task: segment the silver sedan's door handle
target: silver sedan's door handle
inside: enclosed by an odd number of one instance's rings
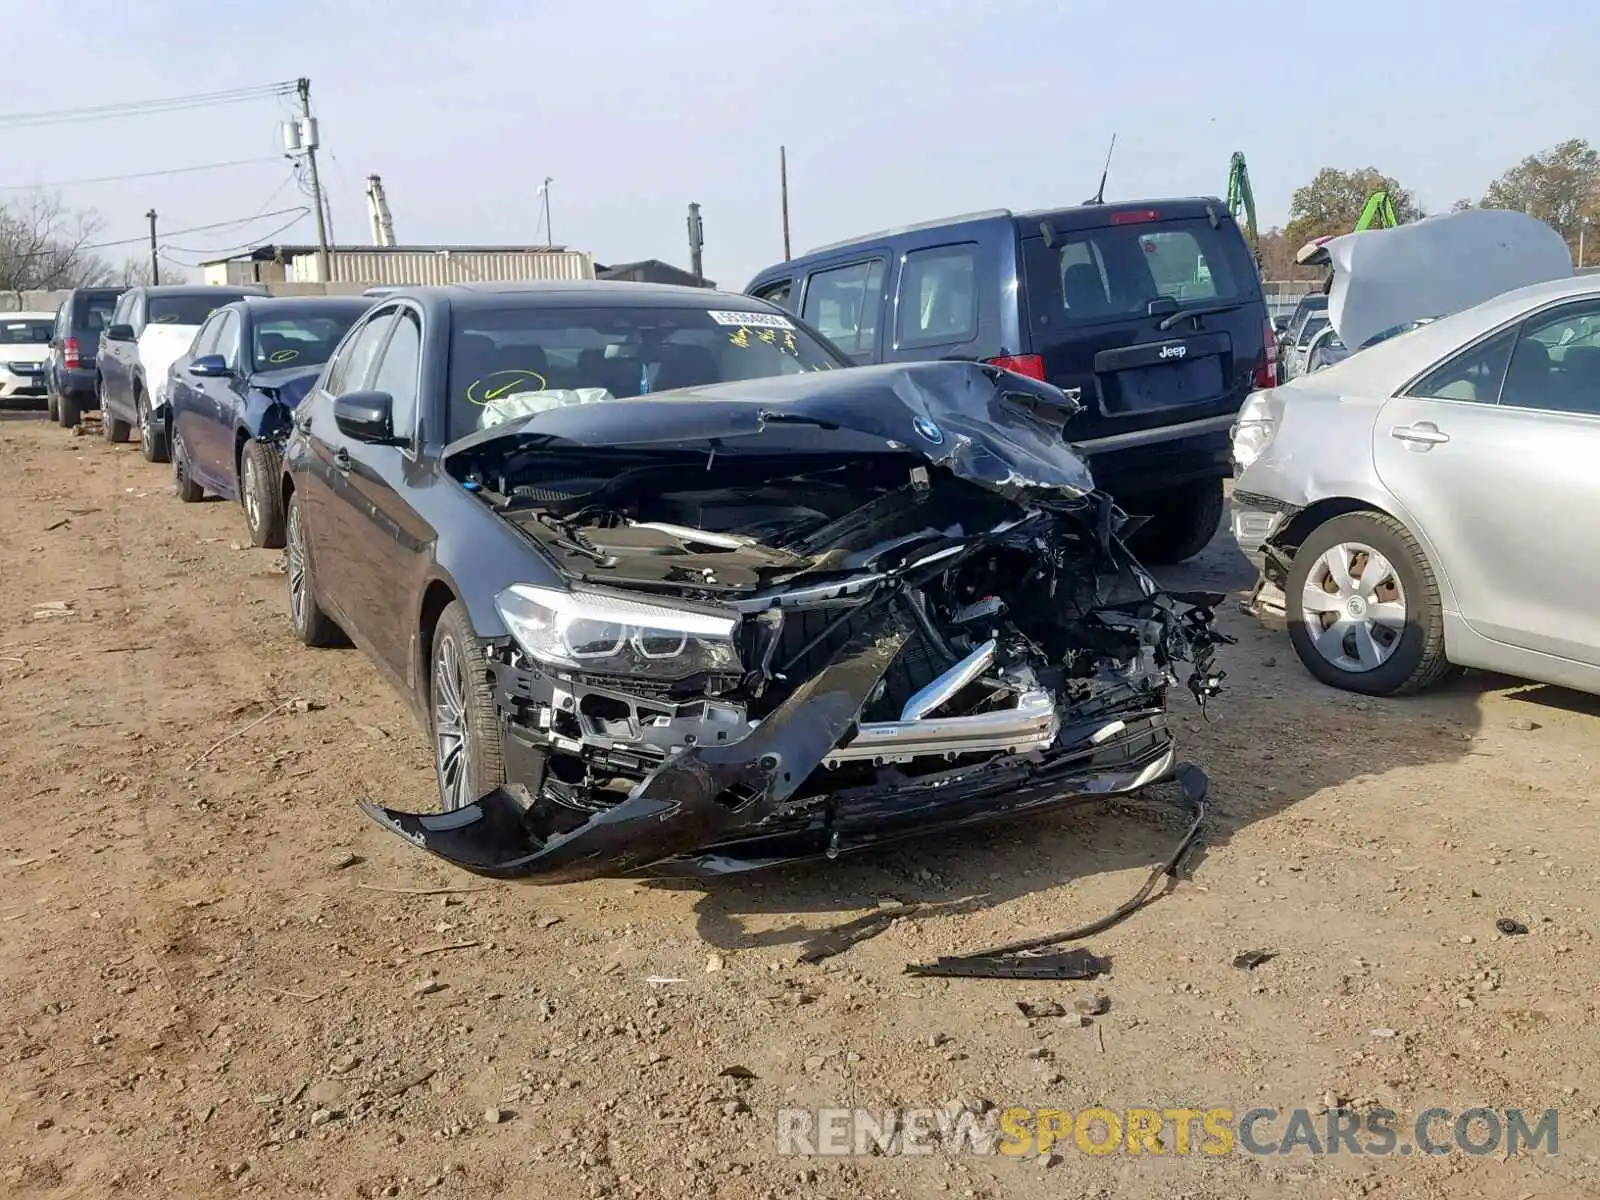
[[[1420,422],[1414,425],[1394,427],[1390,435],[1397,440],[1428,446],[1450,442],[1449,435],[1441,431],[1432,422]]]

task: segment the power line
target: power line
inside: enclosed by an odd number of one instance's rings
[[[250,241],[236,245],[207,248],[195,248],[171,245],[163,242],[163,249],[169,249],[188,254],[222,255],[241,250],[250,249],[300,223],[311,212],[308,207],[295,210],[296,215],[286,223],[271,230],[255,235]],[[198,263],[185,265],[198,266]],[[177,231],[181,233],[191,231]]]
[[[134,244],[148,243],[148,234],[139,237],[73,246],[56,246],[37,251],[7,256],[11,260],[53,256],[66,252],[76,253],[81,251],[105,249]],[[292,213],[298,214],[296,219],[310,211],[306,206],[260,213],[255,216],[167,231],[167,236],[179,236],[191,233],[241,226],[255,220],[286,215]]]
[[[173,112],[253,101],[292,93],[295,87],[294,81],[283,81],[266,85],[122,103],[0,115],[0,128],[33,127]]]
[[[62,181],[6,185],[0,187],[0,192],[11,192],[50,189],[185,174],[279,161],[279,157],[259,157],[152,171]]]

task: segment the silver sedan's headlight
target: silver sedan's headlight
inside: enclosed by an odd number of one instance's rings
[[[501,591],[495,598],[495,607],[521,648],[541,663],[575,671],[671,680],[702,672],[736,672],[742,669],[734,638],[739,618],[698,612],[594,593],[518,584]]]
[[[1267,392],[1255,392],[1248,397],[1232,427],[1232,457],[1236,471],[1241,472],[1253,464],[1270,445],[1276,432],[1276,425],[1266,401]]]

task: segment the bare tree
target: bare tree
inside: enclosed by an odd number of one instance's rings
[[[0,207],[0,291],[47,290],[102,283],[115,274],[105,261],[94,253],[93,242],[103,227],[100,215],[91,209],[78,210],[68,207],[57,194],[35,191]]]

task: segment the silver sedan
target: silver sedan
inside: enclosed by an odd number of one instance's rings
[[[1600,375],[1600,277],[1586,275],[1518,289],[1371,346],[1335,366],[1248,398],[1234,429],[1233,533],[1242,550],[1262,564],[1261,602],[1282,608],[1295,651],[1310,672],[1329,685],[1376,696],[1419,692],[1456,667],[1480,668],[1600,694]]]

